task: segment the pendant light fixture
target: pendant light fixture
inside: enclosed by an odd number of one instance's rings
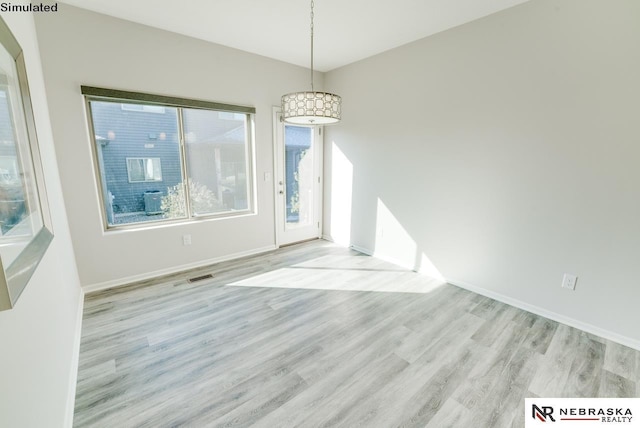
[[[341,120],[341,97],[335,94],[324,92],[315,91],[313,83],[314,73],[314,1],[311,0],[311,64],[310,68],[311,72],[311,91],[305,91],[290,93],[282,96],[281,104],[284,121],[291,124],[320,125],[335,123]]]

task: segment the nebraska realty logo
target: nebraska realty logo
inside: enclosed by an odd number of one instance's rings
[[[573,398],[569,399],[551,398],[525,398],[525,428],[546,426],[561,427],[569,426],[586,428],[591,427],[613,426],[640,427],[640,398]]]

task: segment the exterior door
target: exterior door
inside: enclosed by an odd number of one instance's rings
[[[321,177],[322,163],[322,128],[318,127],[287,124],[281,121],[281,114],[278,109],[275,114],[275,128],[276,178],[275,183],[277,226],[277,242],[279,246],[321,237],[321,207],[322,181]]]

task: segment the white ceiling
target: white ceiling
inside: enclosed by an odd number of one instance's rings
[[[305,67],[309,66],[310,1],[301,0],[62,0],[67,4],[247,51]],[[315,0],[315,69],[322,71],[328,71],[410,42],[522,3],[529,0]]]

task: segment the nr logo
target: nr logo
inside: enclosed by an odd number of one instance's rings
[[[542,422],[547,422],[548,418],[551,422],[555,422],[553,415],[554,409],[550,406],[545,406],[539,407],[533,403],[532,408],[532,418],[540,420]]]

